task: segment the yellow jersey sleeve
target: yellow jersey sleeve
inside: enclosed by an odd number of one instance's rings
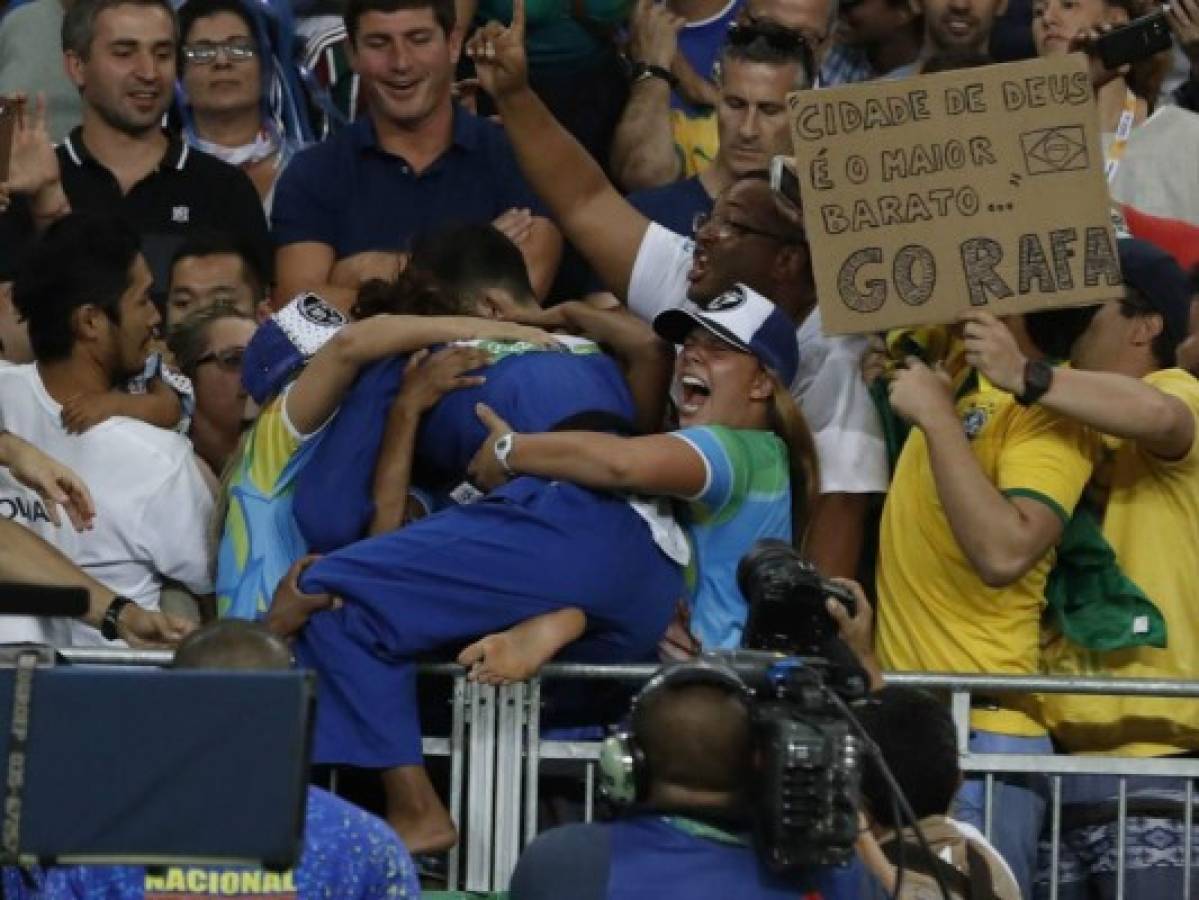
[[[287,419],[284,407],[286,392],[277,397],[262,410],[254,426],[246,456],[247,463],[246,477],[263,495],[270,495],[281,476],[302,442]]]
[[[1013,407],[997,469],[997,487],[1008,497],[1025,496],[1047,504],[1061,519],[1063,523],[1068,522],[1092,472],[1096,437],[1086,427],[1038,406],[1027,408]]]
[[[1165,460],[1147,453],[1142,454],[1150,465],[1177,470],[1188,470],[1199,464],[1199,380],[1184,370],[1177,368],[1172,368],[1152,373],[1145,377],[1143,381],[1186,405],[1196,423],[1196,432],[1189,450],[1185,456],[1177,460]]]

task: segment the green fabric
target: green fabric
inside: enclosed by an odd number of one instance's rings
[[[889,401],[888,382],[883,378],[878,378],[869,387],[869,394],[877,411],[881,427],[889,469],[894,473],[901,450],[910,432],[910,425],[901,419],[894,411]]]
[[[1057,501],[1043,493],[1035,490],[1024,488],[1013,488],[1002,491],[1005,497],[1022,497],[1035,500],[1043,504],[1056,514],[1064,526],[1069,526],[1071,519],[1070,515]]]
[[[869,385],[868,391],[879,417],[890,471],[894,472],[901,451],[912,427],[894,412],[889,399],[890,376],[882,376]],[[892,364],[898,366],[909,356],[916,357],[930,367],[942,361],[932,346],[935,342],[930,333],[931,329],[909,329],[890,333],[892,338],[888,341],[888,356]]]
[[[1114,552],[1103,535],[1098,520],[1087,510],[1079,508],[1066,526],[1057,549],[1057,561],[1048,578],[1045,593],[1048,608],[1046,613],[1065,637],[1077,645],[1093,650],[1108,651],[1140,646],[1167,647],[1167,627],[1163,615],[1142,590],[1120,571]]]

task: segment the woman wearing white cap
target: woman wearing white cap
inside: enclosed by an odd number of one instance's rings
[[[692,549],[688,575],[691,625],[697,638],[707,649],[738,646],[747,610],[735,584],[739,559],[761,538],[780,538],[801,545],[818,476],[816,456],[808,428],[788,389],[799,362],[794,327],[772,303],[740,285],[703,308],[666,310],[653,321],[658,335],[682,347],[676,362],[673,388],[678,412],[679,431],[628,438],[606,433],[569,431],[519,435],[484,404],[477,411],[491,433],[470,464],[472,479],[486,489],[519,475],[534,475],[603,490],[684,500],[684,515]],[[504,680],[505,642],[486,638],[464,652],[459,661],[477,664],[476,675],[485,680]],[[575,624],[581,634],[583,622],[579,615]]]

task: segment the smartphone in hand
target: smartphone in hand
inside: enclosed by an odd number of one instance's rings
[[[771,189],[795,205],[802,208],[799,180],[788,157],[777,155],[772,158],[769,169]]]
[[[1116,70],[1122,66],[1134,63],[1170,48],[1172,44],[1171,29],[1166,15],[1169,9],[1169,5],[1103,34],[1095,40],[1095,50],[1103,64],[1109,70]]]

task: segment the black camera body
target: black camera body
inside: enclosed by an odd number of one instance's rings
[[[865,697],[867,681],[823,660],[781,656],[773,653],[745,650],[715,655],[735,673],[752,693],[750,714],[759,765],[753,799],[755,846],[768,869],[782,876],[800,875],[811,866],[840,865],[852,857],[858,833],[861,759],[864,747],[845,716],[843,703]],[[834,691],[843,700],[840,706],[831,695]]]
[[[866,697],[869,679],[838,635],[838,627],[826,608],[826,600],[832,597],[844,605],[852,617],[858,611],[855,597],[847,588],[823,578],[787,541],[768,539],[758,541],[739,563],[736,581],[749,607],[742,644],[748,649],[731,654],[728,661],[753,691],[756,699],[751,713],[762,765],[759,792],[755,808],[757,845],[768,868],[780,874],[794,874],[809,866],[844,863],[852,856],[857,837],[862,745],[853,732],[845,714],[845,704]]]
[[[840,709],[830,701],[822,670],[796,659],[784,659],[767,670],[774,697],[755,706],[753,721],[762,763],[756,830],[759,847],[768,868],[780,874],[797,873],[808,866],[843,864],[853,856],[858,833],[862,746]],[[856,699],[865,693],[865,682],[860,682],[847,699]]]
[[[748,616],[742,643],[748,648],[797,656],[826,657],[831,644],[839,642],[837,626],[825,607],[826,598],[832,597],[844,605],[851,616],[856,615],[856,600],[853,594],[841,585],[823,578],[789,543],[775,539],[764,539],[756,542],[738,564],[737,583],[748,604]]]

